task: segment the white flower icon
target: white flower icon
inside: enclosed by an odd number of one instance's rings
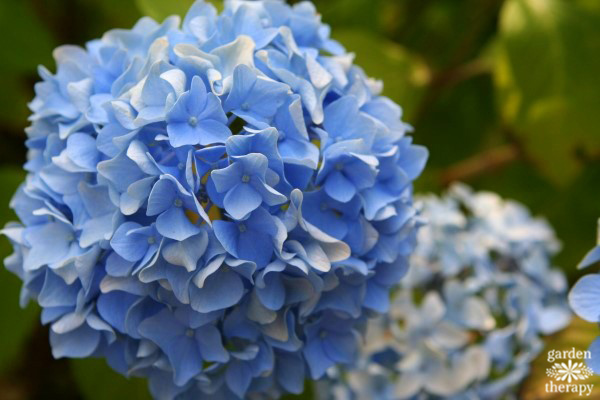
[[[574,364],[572,360],[568,360],[568,363],[563,362],[559,363],[555,363],[552,367],[546,370],[547,376],[551,377],[558,381],[566,381],[570,383],[574,380],[582,380],[587,378],[593,375],[593,371],[582,362],[575,362]]]

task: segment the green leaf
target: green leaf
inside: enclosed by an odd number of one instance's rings
[[[324,23],[332,26],[334,34],[339,29],[347,28],[351,26],[353,29],[366,30],[370,32],[375,32],[379,30],[379,23],[383,16],[381,12],[381,7],[385,0],[321,0],[315,2],[318,13],[322,15],[322,20]]]
[[[579,172],[581,165],[577,155],[581,150],[593,152],[600,147],[600,97],[598,91],[600,80],[600,8],[590,1],[563,0],[508,0],[503,7],[500,22],[500,36],[495,73],[495,80],[498,90],[498,104],[503,118],[517,133],[529,155],[542,171],[555,182],[564,184],[569,181]]]
[[[23,345],[28,338],[32,327],[37,322],[38,308],[31,304],[24,310],[19,307],[19,295],[21,283],[17,277],[2,267],[0,271],[0,315],[2,315],[4,328],[0,330],[0,370],[5,370],[11,367]],[[0,193],[0,226],[4,226],[8,222],[16,219],[14,213],[9,209],[8,204],[12,195],[24,178],[24,174],[22,170],[10,168],[1,168],[0,173],[0,181],[3,185],[3,189]],[[12,253],[12,247],[6,238],[1,238],[0,243],[0,258],[3,259]]]
[[[404,111],[405,119],[409,120],[415,111],[430,79],[430,72],[424,62],[401,46],[394,43],[384,38],[365,31],[340,29],[334,32],[334,38],[342,43],[348,50],[356,54],[355,63],[362,67],[369,76],[384,81],[384,95],[388,96],[401,105]]]
[[[545,348],[533,363],[531,369],[531,373],[522,386],[519,398],[523,400],[563,400],[580,399],[577,393],[547,393],[545,385],[550,382],[550,378],[546,376],[546,369],[551,367],[553,363],[548,361],[548,354],[549,350],[568,351],[572,349],[583,351],[587,350],[591,343],[600,333],[597,325],[585,321],[579,318],[575,318],[568,328],[561,332],[547,339]],[[596,375],[582,381],[575,383],[588,384],[593,384],[596,392],[600,386],[600,376]]]
[[[0,67],[2,74],[7,71],[34,72],[39,64],[48,64],[51,60],[52,51],[56,44],[43,21],[34,11],[30,1],[18,0],[3,0],[0,4],[0,23],[4,32],[0,37],[0,47],[9,50],[10,56],[4,57]]]
[[[194,0],[135,0],[138,7],[142,14],[153,18],[158,21],[162,21],[169,16],[174,15],[185,16],[185,15],[194,2]]]
[[[5,128],[9,128],[16,132],[21,132],[27,123],[27,118],[30,113],[27,104],[32,98],[32,93],[33,89],[26,81],[22,75],[8,71],[3,71],[0,66],[0,74],[3,74],[2,89],[6,95],[0,96],[0,124]],[[24,141],[25,135],[22,135]]]
[[[105,360],[96,358],[89,358],[87,359],[76,359],[70,360],[71,365],[71,369],[81,392],[86,400],[127,399],[133,399],[138,400],[151,399],[147,386],[147,380],[139,378],[126,378],[112,370],[107,364]]]
[[[0,25],[4,31],[0,38],[0,48],[9,50],[10,56],[5,57],[0,64],[0,76],[2,76],[2,88],[3,94],[0,98],[0,123],[2,127],[17,131],[25,126],[28,113],[27,102],[32,99],[33,88],[30,81],[35,74],[37,66],[41,64],[49,65],[52,60],[52,51],[56,44],[50,32],[42,19],[34,11],[31,2],[18,0],[5,0],[0,2]]]

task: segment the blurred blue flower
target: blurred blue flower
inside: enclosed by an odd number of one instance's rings
[[[569,303],[576,314],[580,317],[590,322],[596,323],[600,323],[600,274],[595,273],[591,273],[584,276],[574,285],[569,294]],[[600,374],[600,364],[597,360],[599,359],[598,354],[600,354],[600,340],[596,339],[592,344],[589,349],[592,353],[592,358],[587,360],[589,366],[596,374]],[[589,267],[600,261],[600,243],[587,253],[579,265],[580,269]],[[599,230],[598,237],[600,241],[600,220],[598,223]]]
[[[410,260],[411,266],[393,297],[390,314],[369,323],[366,342],[362,348],[360,360],[355,367],[333,367],[328,372],[328,379],[318,383],[317,391],[322,399],[379,399],[383,400],[432,398],[465,399],[501,399],[515,392],[515,387],[527,376],[531,362],[543,348],[543,336],[559,331],[568,324],[571,316],[566,299],[566,280],[561,271],[551,267],[550,258],[558,249],[558,243],[546,221],[533,218],[523,206],[488,192],[475,193],[465,186],[455,184],[445,197],[426,196],[421,198],[422,214],[429,224],[420,230],[417,247]],[[397,269],[386,273],[396,273]]]
[[[6,260],[6,267],[23,279],[21,302],[36,301],[42,306],[42,323],[50,325],[50,340],[55,357],[103,357],[121,374],[146,377],[155,398],[276,398],[287,392],[301,393],[305,377],[320,378],[329,367],[354,361],[368,316],[389,310],[389,289],[406,274],[420,221],[412,200],[412,183],[424,168],[428,150],[413,144],[400,107],[380,95],[381,85],[369,79],[331,35],[311,2],[288,5],[284,2],[229,0],[220,16],[211,4],[197,0],[182,22],[173,16],[160,23],[144,17],[130,30],[113,30],[81,47],[64,45],[54,52],[58,70],[53,74],[41,66],[28,132],[28,176],[11,203],[21,222],[7,225],[3,232],[14,245],[15,253]],[[456,303],[469,303],[469,296],[456,296]]]

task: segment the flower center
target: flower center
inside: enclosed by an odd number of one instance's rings
[[[335,164],[335,169],[339,171],[343,170],[344,168],[344,164],[340,162],[339,162]]]
[[[193,127],[195,127],[198,123],[198,119],[194,116],[190,116],[188,120],[188,124]]]
[[[156,240],[154,236],[149,236],[147,239],[147,243],[150,245],[152,245],[156,243]]]
[[[185,166],[183,163],[179,163],[177,167],[178,167],[179,170],[183,170],[185,167]]]
[[[247,231],[247,228],[245,224],[242,223],[238,225],[238,228],[241,233],[243,233]]]
[[[195,333],[193,329],[189,328],[185,331],[186,336],[191,337],[193,337]]]
[[[243,175],[241,180],[242,180],[243,183],[248,183],[250,180],[250,176],[246,174],[244,175]]]
[[[250,105],[246,102],[241,105],[241,109],[244,111],[248,111],[250,109]]]
[[[181,199],[180,198],[176,198],[178,199],[175,199],[174,204],[175,207],[182,207],[183,203]]]
[[[321,211],[325,211],[328,210],[328,206],[327,203],[323,202],[324,203],[321,203],[320,207]]]

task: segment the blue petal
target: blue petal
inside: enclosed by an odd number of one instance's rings
[[[586,320],[592,322],[600,322],[600,274],[592,274],[583,277],[576,283],[569,294],[569,303],[577,315]]]
[[[596,375],[600,375],[600,338],[596,338],[591,344],[588,350],[591,354],[591,358],[587,358],[586,362],[589,368],[593,370]]]
[[[263,305],[271,310],[277,311],[283,306],[285,299],[285,288],[277,272],[274,272],[266,275],[264,279],[264,287],[257,287],[256,290],[258,297]]]
[[[253,372],[251,368],[247,363],[241,362],[235,362],[230,365],[226,372],[225,377],[226,382],[231,391],[236,394],[240,398],[244,398],[252,380],[252,374]]]
[[[183,266],[190,272],[195,271],[198,260],[202,257],[208,246],[208,236],[205,231],[201,231],[199,235],[192,236],[183,241],[171,243],[165,246],[162,251],[162,254],[166,261],[175,265]]]
[[[314,380],[320,379],[325,373],[327,369],[334,365],[334,362],[327,357],[325,352],[322,346],[322,343],[318,340],[311,340],[304,346],[303,352],[311,374],[311,378]]]
[[[50,333],[50,342],[52,349],[52,354],[55,359],[66,357],[75,358],[84,358],[93,354],[99,345],[101,336],[99,332],[91,328],[86,323],[77,329],[63,334],[58,334],[51,330]]]
[[[218,192],[222,193],[229,190],[238,184],[242,181],[243,170],[243,166],[239,163],[234,163],[223,169],[213,170],[211,174],[212,179]]]
[[[217,220],[219,221],[214,221],[213,226],[214,232],[216,237],[223,246],[227,252],[236,257],[238,257],[238,252],[237,245],[240,231],[235,223],[223,221]]]
[[[137,261],[143,258],[148,248],[147,238],[142,235],[134,234],[129,234],[130,231],[142,227],[138,224],[133,222],[126,222],[118,228],[110,242],[111,246],[119,256],[128,261],[133,262]]]
[[[332,198],[338,201],[343,202],[347,202],[351,200],[356,194],[356,188],[352,182],[345,177],[342,173],[338,171],[334,171],[328,176],[324,186],[325,192]]]
[[[277,380],[282,387],[289,392],[295,394],[301,394],[304,388],[305,372],[305,367],[301,356],[293,354],[289,354],[284,352],[277,353]]]
[[[160,215],[156,221],[156,230],[162,235],[167,238],[182,241],[200,232],[200,227],[194,224],[190,221],[182,208],[178,207],[173,207]]]
[[[246,183],[239,183],[231,189],[225,196],[224,201],[225,210],[235,219],[240,220],[259,207],[262,202],[262,198],[258,192],[250,185]]]
[[[96,147],[96,141],[92,136],[81,133],[76,133],[69,136],[67,140],[67,154],[72,161],[79,166],[90,172],[95,172],[97,164],[99,160],[99,153]]]
[[[148,199],[147,212],[145,213],[149,216],[157,215],[172,207],[177,196],[178,195],[176,185],[169,179],[159,179],[154,185]]]
[[[199,288],[193,284],[191,287],[191,305],[193,309],[199,312],[206,313],[228,308],[238,303],[243,296],[244,292],[244,285],[241,277],[229,268],[222,266],[219,270],[208,277],[205,282],[203,287]]]
[[[578,264],[578,268],[581,269],[589,266],[596,263],[596,262],[600,261],[600,246],[597,246],[588,252],[582,261]]]
[[[210,362],[219,362],[223,363],[229,361],[229,355],[226,349],[223,347],[221,333],[214,325],[208,325],[198,329],[195,336],[203,359]]]
[[[114,291],[109,293],[103,294],[98,297],[97,304],[98,312],[102,318],[112,326],[122,333],[125,333],[125,320],[129,309],[140,297],[121,291]]]

